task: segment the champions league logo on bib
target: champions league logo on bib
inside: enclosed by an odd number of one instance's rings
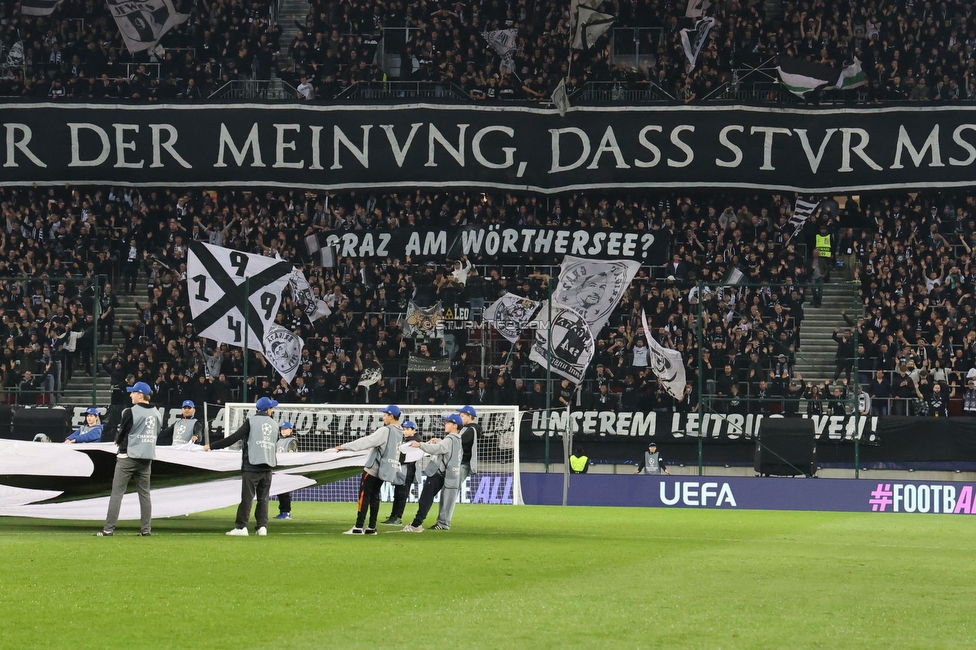
[[[289,384],[296,372],[301,362],[301,353],[305,343],[297,335],[283,327],[276,326],[269,329],[263,340],[265,354],[269,361]]]

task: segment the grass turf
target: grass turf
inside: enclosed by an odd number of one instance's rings
[[[135,522],[125,522],[112,539],[91,537],[98,524],[0,518],[0,647],[260,648],[347,647],[468,647],[489,648],[574,647],[753,648],[947,648],[976,646],[976,569],[976,517],[657,509],[458,506],[453,531],[397,534],[357,537],[339,535],[351,525],[355,505],[295,502],[293,521],[272,521],[268,538],[228,538],[222,534],[232,526],[232,509],[154,523],[154,536],[140,539]]]

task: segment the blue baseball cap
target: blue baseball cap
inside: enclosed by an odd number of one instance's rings
[[[459,409],[458,408],[458,413],[464,413],[472,417],[477,417],[476,411],[471,405],[466,405]]]
[[[386,408],[381,410],[381,413],[387,413],[398,419],[401,415],[401,409],[395,405],[391,404],[386,407]]]
[[[416,423],[411,420],[407,420],[403,423],[402,428],[405,428],[403,429],[409,428],[416,429],[417,427]]]
[[[459,427],[463,426],[463,423],[458,414],[452,414],[443,418],[445,422],[450,422],[455,423]]]
[[[288,421],[286,421],[282,423],[281,422],[280,429],[294,429],[294,425],[290,422]]]
[[[86,416],[87,415],[91,415],[100,416],[100,414],[97,408],[93,407],[89,408],[85,411]]]
[[[256,403],[256,409],[259,411],[266,411],[273,408],[277,407],[279,404],[279,402],[270,398],[265,396],[258,399]]]
[[[185,400],[184,402],[183,400],[181,407],[184,408],[195,408],[195,403],[191,400]]]
[[[147,383],[143,382],[136,382],[133,386],[127,387],[126,391],[130,393],[134,392],[138,392],[148,396],[152,392],[150,387]]]

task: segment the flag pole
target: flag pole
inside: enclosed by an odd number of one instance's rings
[[[697,300],[698,304],[697,333],[697,355],[698,359],[697,364],[698,405],[699,422],[703,422],[704,412],[703,405],[704,401],[703,392],[703,296],[704,281],[698,280],[698,293]],[[703,476],[703,434],[700,431],[697,442],[698,449],[698,475]]]
[[[249,298],[250,294],[249,289],[249,278],[245,278],[245,302],[243,306],[244,323],[243,370],[244,374],[243,381],[241,401],[248,402],[248,394],[247,383],[249,375],[248,370],[248,356],[249,350],[248,346],[249,314]]]
[[[553,292],[552,279],[550,278],[548,285],[548,299],[547,303],[548,317],[547,327],[548,333],[546,345],[547,366],[546,371],[546,414],[547,420],[551,420],[549,417],[549,412],[551,408],[552,388],[551,382],[552,374],[551,369],[552,337],[552,302]],[[545,456],[544,465],[545,473],[549,474],[550,448],[550,437],[549,424],[547,421],[545,429]]]

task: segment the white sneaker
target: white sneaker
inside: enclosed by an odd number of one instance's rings
[[[248,530],[245,528],[235,528],[225,534],[231,536],[248,536]]]
[[[256,535],[259,536],[267,536],[267,528],[265,527],[258,527],[256,531]]]
[[[401,532],[414,533],[422,533],[425,529],[421,526],[408,525],[403,528]]]
[[[364,535],[364,529],[362,528],[354,527],[349,530],[342,533],[344,534],[349,535]]]

